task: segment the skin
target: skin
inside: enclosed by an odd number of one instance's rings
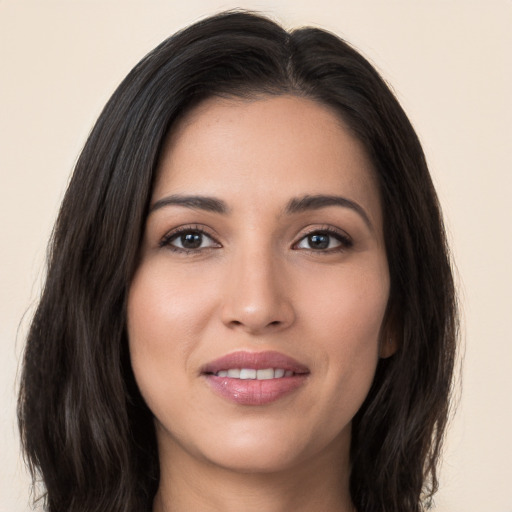
[[[153,511],[307,511],[353,511],[349,493],[351,421],[369,391],[379,357],[388,357],[393,349],[384,342],[383,320],[389,295],[389,273],[384,245],[381,206],[373,170],[364,149],[334,112],[312,100],[285,95],[248,100],[211,98],[197,107],[176,125],[163,151],[152,199],[153,210],[148,215],[140,262],[129,291],[128,327],[131,362],[140,391],[154,415],[161,467],[161,480]],[[282,352],[307,366],[311,370],[303,386],[269,405],[238,405],[213,392],[200,370],[203,365],[237,350]],[[315,194],[343,196],[361,208],[333,205],[291,213],[284,210],[291,199]],[[230,211],[221,213],[161,202],[171,195],[202,195],[222,200]],[[204,230],[199,248],[184,252],[173,229]],[[325,249],[312,247],[308,232],[334,230]]]

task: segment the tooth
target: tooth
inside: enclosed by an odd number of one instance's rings
[[[239,378],[242,379],[255,379],[256,377],[256,370],[254,369],[244,369],[246,368],[242,369],[241,368]]]
[[[219,371],[215,374],[220,377],[226,377],[247,380],[255,379],[262,380],[269,380],[275,378],[290,377],[295,374],[292,370],[285,370],[281,368],[274,369],[270,368],[255,370],[257,369],[243,368],[244,369],[232,368],[234,369],[222,370]]]
[[[266,380],[273,379],[274,377],[274,370],[273,368],[269,368],[267,369],[261,369],[257,370],[256,374],[256,378],[259,380]]]

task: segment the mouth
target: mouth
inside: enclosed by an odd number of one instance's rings
[[[283,354],[275,351],[255,352],[239,351],[220,358],[204,366],[201,370],[201,374],[206,380],[214,392],[224,398],[239,405],[264,405],[275,401],[297,390],[305,383],[310,372],[306,366]]]

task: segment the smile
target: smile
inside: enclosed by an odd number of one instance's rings
[[[227,400],[238,405],[260,406],[272,403],[296,391],[305,384],[310,373],[308,368],[294,359],[281,353],[273,351],[261,352],[255,352],[239,351],[220,358],[204,366],[201,370],[201,376],[204,377],[210,388],[214,393]]]

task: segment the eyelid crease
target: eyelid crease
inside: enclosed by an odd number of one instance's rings
[[[301,239],[312,234],[319,233],[325,233],[331,235],[337,236],[342,238],[353,243],[352,237],[345,231],[339,228],[329,225],[322,225],[320,226],[313,226],[309,227],[300,235],[300,239]]]

